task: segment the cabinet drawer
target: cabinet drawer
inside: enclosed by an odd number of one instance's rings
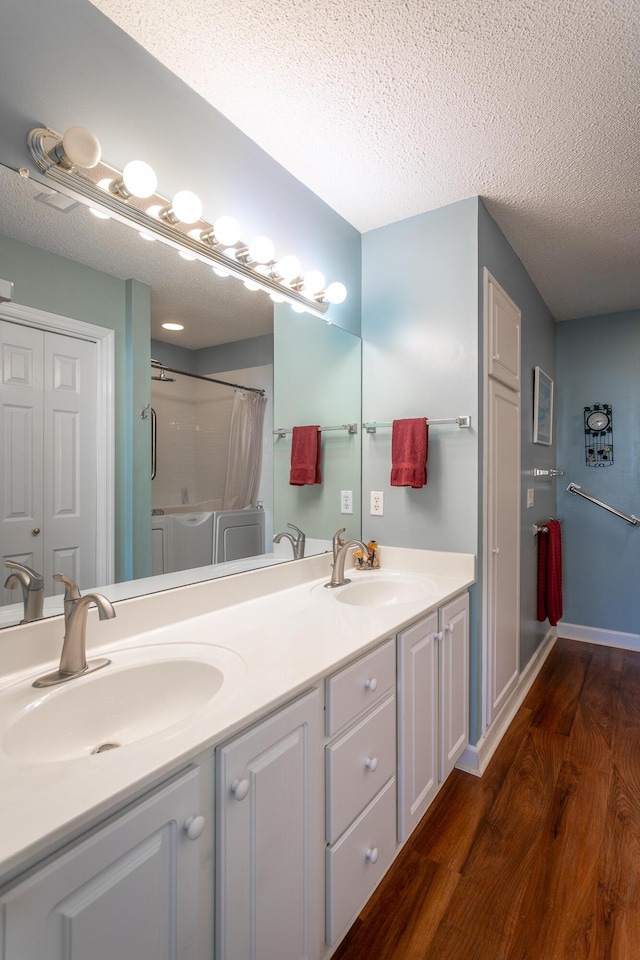
[[[327,736],[331,736],[395,688],[395,643],[392,639],[326,680],[326,706],[325,731]]]
[[[389,696],[354,728],[326,748],[327,817],[326,836],[328,842],[334,842],[394,774],[396,763],[396,719],[395,696]]]
[[[327,848],[326,858],[327,878],[327,943],[332,945],[349,923],[353,921],[358,910],[382,877],[395,853],[396,782],[394,777],[335,845]]]

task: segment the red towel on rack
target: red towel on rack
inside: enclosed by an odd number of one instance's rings
[[[390,481],[391,486],[409,486],[413,488],[420,488],[427,483],[427,473],[426,464],[428,449],[428,424],[426,418],[394,420],[392,426],[392,465]]]
[[[318,484],[322,483],[321,464],[321,432],[318,424],[309,426],[294,427],[292,433],[291,465],[290,476],[290,485],[307,485]]]
[[[562,541],[560,520],[550,520],[545,524],[549,533],[538,533],[538,581],[537,604],[537,619],[541,622],[548,618],[551,626],[556,626],[563,614],[562,565]]]

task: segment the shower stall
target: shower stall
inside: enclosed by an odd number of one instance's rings
[[[263,456],[270,434],[264,422],[267,399],[263,387],[249,387],[216,378],[185,372],[152,361],[152,517],[153,571],[155,575],[262,554],[265,548],[265,501],[270,505],[272,484],[270,456]]]

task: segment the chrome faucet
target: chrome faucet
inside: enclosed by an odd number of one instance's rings
[[[294,559],[300,559],[304,558],[305,552],[305,542],[306,538],[304,532],[292,523],[287,523],[287,526],[297,532],[297,537],[285,532],[278,532],[273,538],[273,543],[279,543],[283,538],[289,540],[292,547]]]
[[[93,604],[97,606],[100,620],[115,618],[115,611],[110,601],[100,594],[92,593],[81,596],[77,584],[69,577],[63,574],[54,574],[54,580],[65,584],[64,608],[65,632],[59,669],[39,678],[33,683],[34,687],[51,686],[97,670],[109,664],[110,660],[106,658],[97,658],[86,662],[86,624],[88,608]]]
[[[347,553],[351,547],[360,547],[365,557],[368,551],[364,543],[358,540],[349,540],[341,545],[337,551],[336,559],[333,565],[331,579],[324,586],[328,588],[332,588],[341,586],[351,582],[349,578],[345,578],[344,574],[344,570]]]
[[[5,588],[12,590],[21,587],[23,596],[24,610],[24,617],[21,623],[26,623],[43,618],[44,584],[42,575],[25,565],[15,561],[5,560],[5,565],[11,572],[5,582]]]

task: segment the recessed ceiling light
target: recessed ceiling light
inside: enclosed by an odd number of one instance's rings
[[[180,331],[184,329],[184,325],[178,323],[170,322],[165,322],[167,323],[162,323],[162,327],[167,330],[174,331]]]

